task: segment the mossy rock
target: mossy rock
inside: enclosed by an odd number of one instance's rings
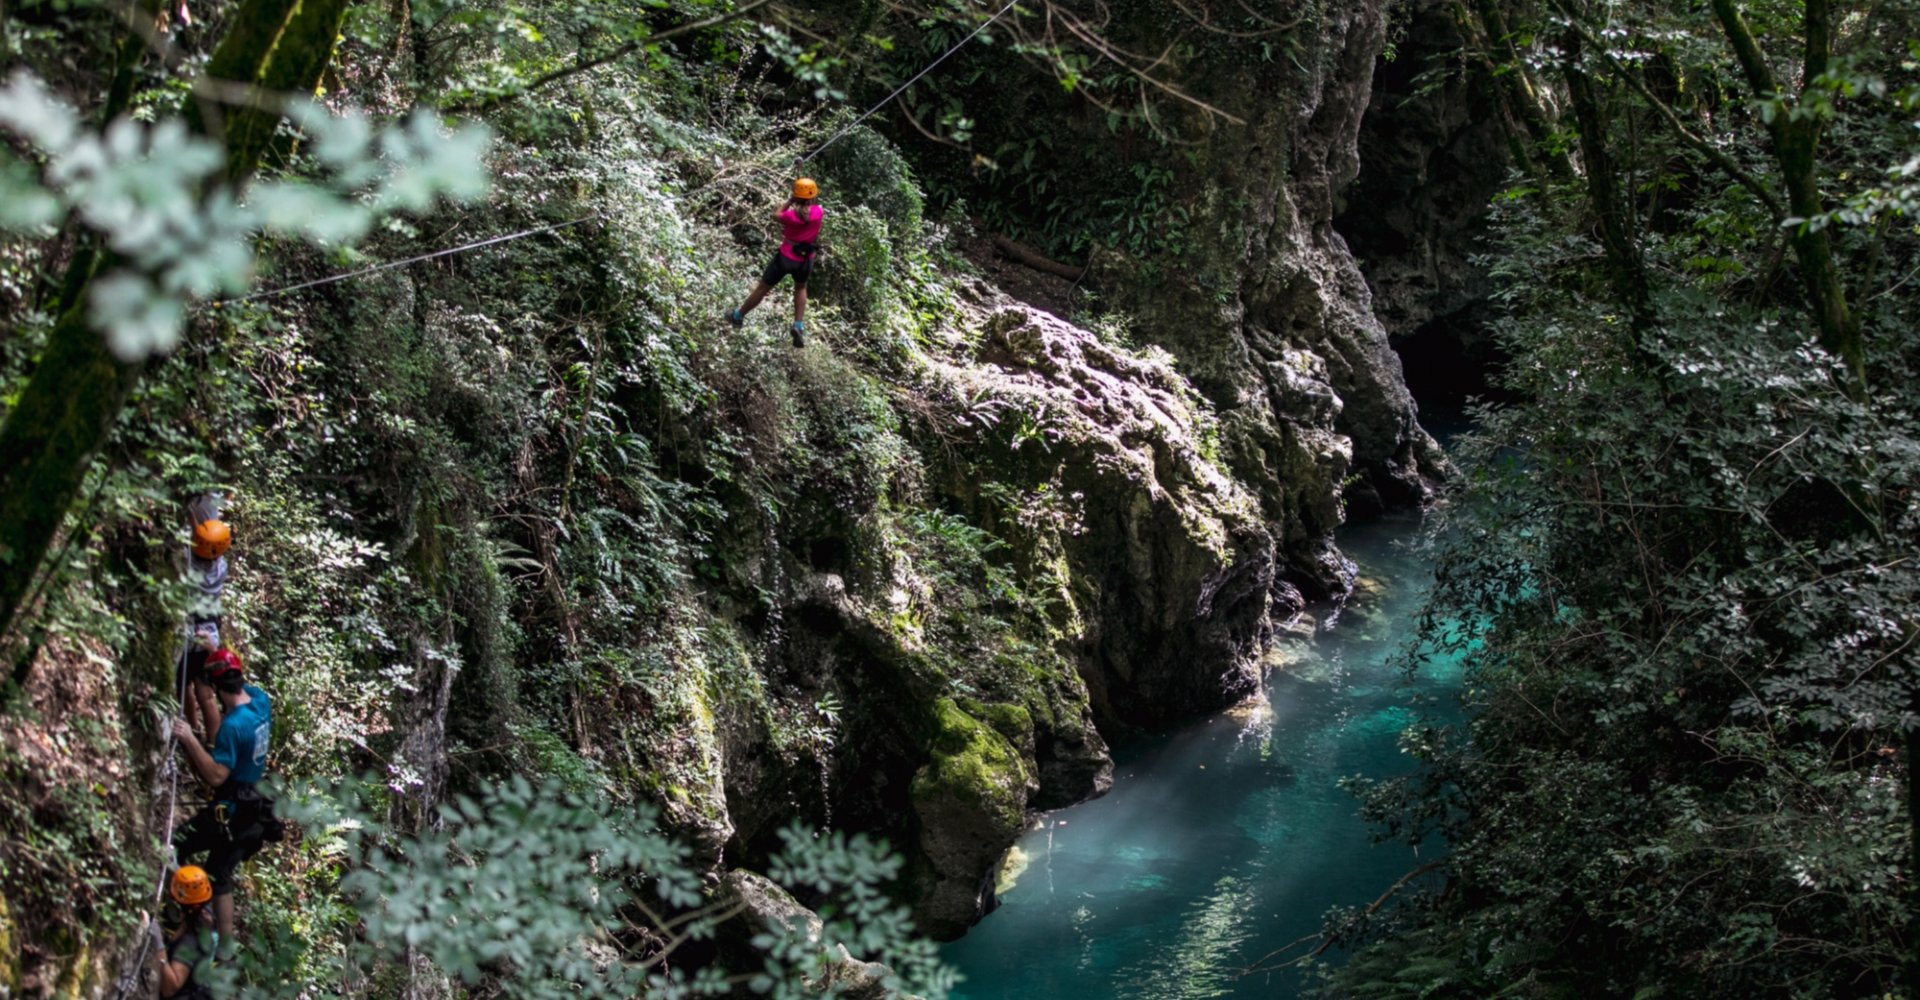
[[[51,979],[54,985],[50,995],[61,1000],[75,1000],[89,992],[88,987],[91,983],[98,982],[106,973],[88,935],[71,927],[61,926],[53,929],[45,938],[45,951],[53,957],[52,968],[42,972],[43,979]]]
[[[13,939],[14,921],[5,896],[0,894],[0,986],[8,995],[18,995],[20,973],[17,943]]]
[[[928,807],[943,809],[952,804],[974,804],[987,812],[995,825],[1017,830],[1020,826],[1029,776],[1020,754],[1007,738],[960,707],[954,699],[941,698],[932,707],[932,733],[928,746],[930,759],[914,777],[910,793],[917,809]],[[1010,712],[997,714],[1011,721],[1015,712],[1032,728],[1026,712],[1013,706],[993,706]]]
[[[928,762],[916,773],[909,791],[920,830],[919,840],[925,860],[924,891],[915,918],[936,939],[957,936],[984,911],[991,898],[993,877],[1001,857],[1020,832],[1033,782],[1022,756],[995,728],[970,715],[952,698],[940,698],[929,709]],[[996,713],[1009,723],[1017,717],[1007,713]]]
[[[964,713],[986,724],[1002,737],[1024,757],[1033,757],[1035,726],[1033,715],[1027,708],[1012,704],[983,703],[970,698],[957,703]]]

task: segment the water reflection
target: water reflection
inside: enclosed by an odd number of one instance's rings
[[[1445,668],[1429,672],[1419,691],[1402,685],[1393,655],[1410,635],[1431,576],[1423,562],[1394,545],[1417,530],[1414,521],[1398,520],[1359,528],[1343,540],[1369,580],[1365,594],[1315,640],[1278,649],[1265,700],[1116,751],[1116,786],[1106,798],[1051,815],[1021,842],[1028,866],[1006,885],[1000,908],[946,953],[969,978],[960,993],[968,999],[1289,997],[1298,990],[1296,974],[1244,977],[1241,970],[1262,955],[1313,932],[1331,905],[1365,905],[1419,862],[1403,845],[1374,846],[1340,778],[1359,773],[1383,776],[1404,772],[1411,765],[1398,749],[1398,734],[1416,718],[1415,698],[1452,688],[1458,676]]]

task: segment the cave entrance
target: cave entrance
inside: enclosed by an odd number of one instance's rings
[[[1406,387],[1416,402],[1423,427],[1443,438],[1466,422],[1466,408],[1470,400],[1511,401],[1512,394],[1494,383],[1494,376],[1507,359],[1493,335],[1489,308],[1482,302],[1423,323],[1407,334],[1391,337],[1391,344],[1402,360]]]

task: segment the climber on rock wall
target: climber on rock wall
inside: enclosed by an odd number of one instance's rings
[[[229,649],[220,649],[207,658],[206,679],[216,693],[224,714],[210,751],[184,719],[174,721],[173,731],[195,774],[212,790],[211,800],[174,833],[174,848],[180,858],[206,853],[205,869],[210,873],[218,928],[223,939],[231,940],[234,924],[232,893],[236,868],[259,852],[266,842],[280,840],[280,824],[271,811],[273,803],[255,788],[264,774],[271,734],[271,700],[263,689],[247,683],[239,659]]]
[[[187,718],[204,743],[212,743],[220,725],[219,701],[203,677],[208,656],[223,648],[221,621],[223,594],[231,574],[226,555],[231,545],[231,528],[221,517],[221,498],[215,493],[202,493],[188,505],[193,526],[185,576],[190,587],[188,633],[181,695]]]
[[[177,870],[169,882],[170,897],[182,912],[181,925],[171,937],[164,936],[158,922],[147,923],[155,945],[153,952],[159,997],[163,1000],[202,1000],[211,996],[208,986],[199,980],[199,973],[214,959],[219,939],[210,902],[214,894],[207,872],[198,866],[186,865]]]

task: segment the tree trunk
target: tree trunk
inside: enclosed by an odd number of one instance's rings
[[[1865,394],[1864,346],[1859,318],[1851,309],[1826,231],[1802,225],[1791,236],[1809,303],[1819,330],[1819,343],[1846,364],[1853,379],[1852,391],[1857,397]],[[1783,107],[1767,125],[1775,148],[1775,158],[1788,191],[1791,215],[1808,220],[1825,212],[1819,189],[1817,149],[1822,128],[1821,120],[1811,116],[1796,118]],[[1712,8],[1757,100],[1783,96],[1764,53],[1735,0],[1712,0]],[[1828,68],[1832,41],[1831,14],[1827,0],[1806,0],[1803,7],[1804,55],[1802,101],[1807,87]]]
[[[1609,277],[1616,296],[1629,312],[1632,347],[1640,349],[1642,335],[1653,323],[1650,287],[1608,145],[1606,125],[1592,81],[1580,64],[1583,42],[1578,34],[1569,30],[1561,39],[1565,55],[1562,67],[1568,93],[1568,102],[1574,112],[1577,136],[1589,194],[1606,257]]]
[[[31,378],[0,430],[0,634],[11,630],[51,543],[144,367],[144,362],[122,363],[108,351],[103,337],[86,322],[86,292],[93,273],[112,267],[109,259],[100,267],[86,267],[71,276],[61,303],[66,307]],[[208,64],[205,76],[225,83],[257,87],[270,93],[311,92],[330,55],[345,9],[344,0],[247,0]],[[282,112],[261,102],[222,113],[213,99],[227,94],[204,94],[188,108],[190,123],[223,141],[227,151],[227,180],[237,183],[252,173]]]
[[[75,500],[88,469],[139,376],[143,364],[122,364],[108,352],[104,338],[87,323],[84,303],[69,307],[52,331],[36,372],[0,430],[0,565],[0,625],[11,627],[68,508]]]
[[[1507,22],[1499,0],[1475,0],[1474,13],[1478,20],[1480,44],[1488,48],[1490,59],[1500,61],[1505,72],[1491,72],[1490,76],[1499,94],[1511,107],[1509,114],[1516,115],[1526,131],[1530,153],[1525,162],[1532,162],[1534,153],[1544,157],[1549,173],[1558,180],[1571,179],[1574,174],[1568,154],[1555,148],[1553,140],[1554,124],[1540,97],[1540,89],[1535,82],[1528,62],[1514,43],[1514,32]]]
[[[1864,346],[1859,319],[1849,306],[1847,293],[1826,232],[1803,224],[1794,229],[1790,238],[1800,265],[1808,299],[1820,331],[1819,343],[1845,362],[1856,386],[1865,390]],[[1817,145],[1818,123],[1808,120],[1777,127],[1775,144],[1789,198],[1791,215],[1808,220],[1826,211],[1818,183]]]

